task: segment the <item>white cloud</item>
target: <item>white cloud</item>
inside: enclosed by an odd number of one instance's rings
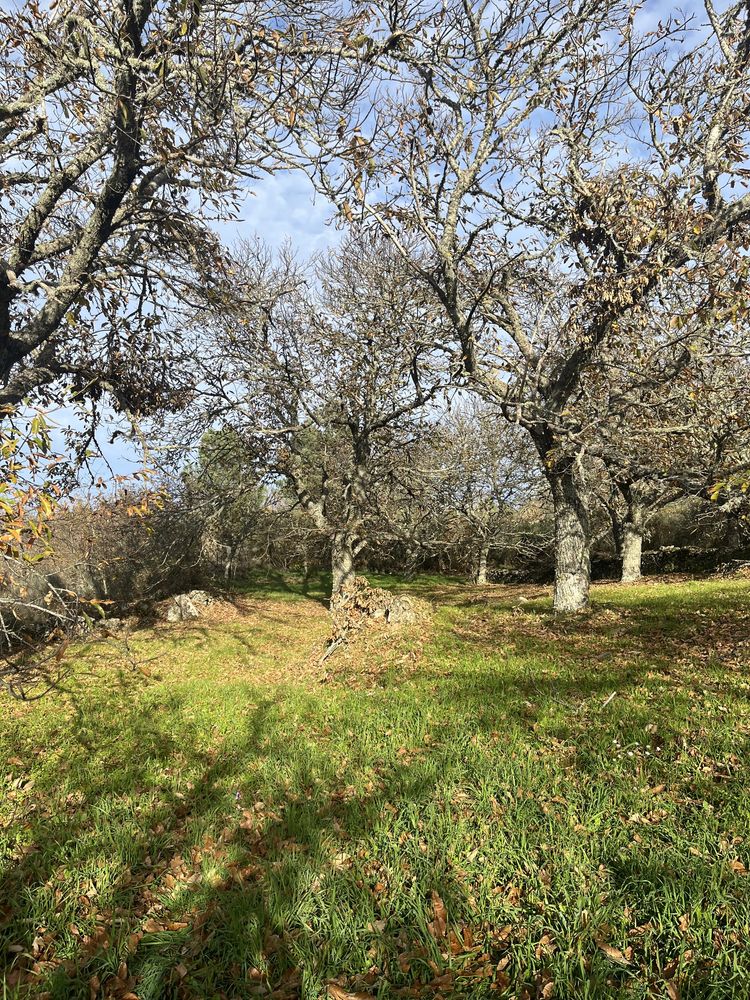
[[[272,246],[278,247],[287,240],[305,257],[339,243],[341,234],[332,223],[334,211],[324,197],[316,194],[309,179],[299,171],[284,171],[265,176],[249,185],[248,194],[243,203],[240,218],[235,222],[221,223],[218,228],[225,242],[229,243],[238,238],[248,238],[257,235]]]

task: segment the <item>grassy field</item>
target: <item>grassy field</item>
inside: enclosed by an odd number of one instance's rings
[[[542,588],[470,587],[429,577],[400,586],[434,603],[434,620],[408,632],[371,631],[321,665],[320,656],[328,630],[322,585],[277,578],[248,582],[237,601],[204,623],[154,627],[134,634],[135,668],[111,645],[84,645],[61,689],[29,704],[0,695],[0,949],[4,997],[113,998],[379,997],[750,998],[750,797],[748,790],[750,583],[714,581],[595,587],[592,613],[575,620],[555,620]]]

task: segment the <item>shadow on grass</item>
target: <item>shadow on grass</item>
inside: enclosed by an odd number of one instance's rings
[[[702,672],[714,666],[741,672],[744,661],[744,646],[750,631],[750,587],[723,589],[718,585],[713,592],[681,590],[679,594],[663,594],[605,587],[594,596],[591,612],[578,616],[556,617],[546,603],[536,599],[521,604],[502,593],[454,604],[462,613],[452,621],[445,639],[461,650],[492,656],[504,655],[533,662],[537,666],[556,666],[570,671],[569,685],[592,691],[611,682],[637,683],[653,669],[682,678],[700,662]]]
[[[130,675],[121,674],[113,691],[75,703],[73,745],[41,772],[15,817],[0,880],[0,932],[6,986],[28,997],[161,999],[318,996],[330,976],[375,996],[503,995],[505,968],[515,996],[541,996],[551,969],[567,995],[585,998],[624,996],[639,967],[619,968],[596,948],[597,927],[615,925],[634,898],[654,925],[640,986],[651,991],[683,944],[677,930],[659,926],[668,897],[672,913],[707,913],[695,951],[705,966],[682,988],[685,999],[740,996],[750,980],[747,969],[734,981],[715,956],[707,899],[728,900],[747,912],[747,891],[717,883],[716,866],[665,843],[639,854],[621,817],[640,808],[637,783],[620,791],[602,776],[606,755],[595,729],[612,723],[608,717],[576,719],[570,714],[582,703],[643,683],[649,664],[599,662],[596,671],[552,675],[548,660],[597,655],[605,640],[653,649],[661,614],[684,614],[666,606],[623,620],[624,635],[612,640],[612,620],[581,619],[555,626],[554,634],[525,635],[518,651],[504,658],[496,614],[438,639],[437,652],[445,667],[430,665],[369,698],[352,692],[350,714],[311,695],[290,718],[283,713],[284,692],[256,698],[238,711],[229,736],[213,733],[193,719],[194,707],[182,694],[154,692],[147,705],[137,701]],[[453,927],[472,926],[490,978],[460,977],[463,956],[428,928],[433,890],[443,898]],[[401,721],[408,686],[417,692],[414,729],[434,715],[440,742],[373,750]],[[547,811],[561,780],[580,802],[558,807],[566,822],[588,809],[596,832],[576,854]],[[548,732],[563,737],[575,731],[579,750],[551,771],[537,751]],[[634,730],[643,730],[668,700],[624,707],[620,719]],[[525,879],[522,901],[497,910],[495,888],[506,894]],[[559,883],[559,896],[530,888],[540,868]],[[724,622],[737,608],[717,598],[714,620]],[[601,884],[601,865],[610,872],[611,905]],[[544,940],[557,934],[563,945],[552,954]],[[584,909],[593,924],[570,930]],[[560,711],[549,723],[543,706],[559,704]],[[469,835],[487,811],[474,849]],[[472,759],[474,739],[490,748]],[[469,654],[482,661],[469,669],[461,664]],[[455,840],[459,821],[465,848]],[[698,802],[694,816],[709,815]]]
[[[110,758],[110,767],[85,765],[85,755],[92,743],[80,734],[97,727],[94,719],[76,720],[77,758],[67,761],[77,777],[61,779],[62,795],[54,809],[33,804],[22,821],[28,843],[0,873],[0,948],[8,961],[2,981],[21,995],[61,998],[124,997],[136,990],[137,998],[252,996],[299,997],[302,989],[317,991],[331,969],[362,975],[369,966],[368,949],[382,937],[378,871],[357,857],[357,845],[390,818],[391,801],[428,801],[434,792],[434,777],[400,765],[367,791],[356,791],[337,776],[335,766],[320,766],[298,751],[293,758],[293,793],[273,802],[244,776],[260,761],[285,761],[291,742],[277,733],[274,700],[261,701],[239,724],[236,736],[227,750],[196,749],[203,739],[184,717],[178,734],[163,727],[160,719],[185,710],[177,697],[151,711],[122,714],[98,754]],[[393,927],[388,947],[393,981],[408,984],[416,978],[399,970],[398,956],[411,947],[415,971],[432,979],[441,952],[422,921],[402,915]],[[429,878],[419,889],[423,895],[437,889],[453,913],[460,913],[464,896],[446,871]],[[156,771],[172,777],[176,768],[191,778],[179,788],[154,781]],[[55,785],[36,782],[36,803],[55,795]],[[360,866],[364,881],[350,877],[354,865]]]
[[[309,599],[328,607],[331,587],[331,573],[317,572],[306,576],[301,573],[264,570],[249,574],[242,580],[235,581],[233,589],[238,595],[268,598],[300,598]]]

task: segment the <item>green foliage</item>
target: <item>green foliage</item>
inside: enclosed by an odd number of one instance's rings
[[[263,483],[263,473],[256,458],[247,448],[237,433],[229,428],[207,431],[202,437],[199,448],[197,462],[184,473],[184,480],[190,497],[199,507],[218,541],[233,547],[244,539],[254,527],[268,499],[268,492]]]

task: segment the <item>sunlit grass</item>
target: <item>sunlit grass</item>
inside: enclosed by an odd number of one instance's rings
[[[132,643],[151,676],[101,658],[90,676],[96,646],[79,652],[79,668],[62,690],[28,706],[3,698],[0,743],[2,809],[0,932],[7,995],[64,998],[135,995],[140,999],[324,996],[327,982],[374,996],[721,998],[750,996],[747,763],[750,585],[738,581],[595,588],[594,612],[577,620],[555,620],[543,588],[468,588],[454,581],[426,577],[400,586],[436,601],[435,620],[427,632],[394,639],[419,651],[403,666],[367,673],[379,642],[351,652],[346,673],[324,672],[315,659],[325,638],[324,577],[312,582],[291,576],[249,580],[241,590],[263,602],[248,619],[138,633]]]

